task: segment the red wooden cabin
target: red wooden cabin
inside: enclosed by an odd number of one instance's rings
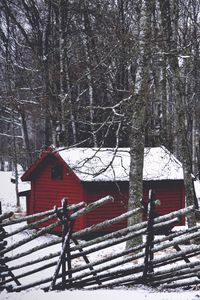
[[[65,150],[50,147],[46,150],[39,157],[22,176],[22,181],[31,181],[31,190],[27,198],[27,214],[31,214],[50,209],[55,205],[60,207],[62,197],[67,197],[69,204],[84,201],[88,204],[105,196],[110,195],[114,196],[114,203],[109,203],[78,219],[75,226],[75,231],[91,225],[119,215],[127,210],[129,184],[128,180],[130,161],[129,148],[121,148],[117,150],[109,148],[94,149],[92,148],[73,148]],[[161,215],[185,207],[185,197],[182,166],[176,158],[163,147],[158,147],[154,148],[145,148],[143,176],[144,196],[144,200],[147,201],[149,188],[153,188],[156,192],[156,198],[161,200],[161,206],[157,208],[157,212]],[[122,228],[126,226],[126,222],[114,225],[110,230]]]

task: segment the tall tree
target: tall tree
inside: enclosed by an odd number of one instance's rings
[[[34,0],[1,0],[0,5],[0,40],[1,118],[4,122],[2,133],[5,139],[8,114],[14,109],[15,113],[15,129],[17,146],[21,153],[26,152],[27,165],[32,160],[34,153],[42,147],[59,141],[62,145],[69,146],[73,145],[123,147],[131,145],[130,200],[130,208],[141,204],[139,200],[142,196],[142,155],[144,146],[158,146],[163,144],[182,159],[188,174],[198,172],[199,135],[200,131],[198,106],[199,90],[199,2],[190,0],[144,0],[140,1],[124,0],[83,0],[60,0],[54,1]],[[179,155],[184,152],[184,157]],[[7,88],[11,82],[11,88]]]
[[[138,38],[139,38],[137,67],[135,81],[133,84],[132,109],[131,127],[130,136],[130,155],[131,159],[130,166],[129,200],[129,209],[133,209],[142,205],[143,189],[143,169],[144,151],[145,141],[144,137],[145,131],[146,110],[149,98],[150,78],[151,43],[151,29],[152,7],[152,1],[144,1],[139,10],[139,15]],[[137,223],[141,221],[141,214],[138,214],[129,219],[129,225]],[[141,242],[141,238],[136,239],[129,241],[127,246],[131,247]]]

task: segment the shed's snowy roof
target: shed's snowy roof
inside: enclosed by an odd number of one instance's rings
[[[117,150],[114,148],[103,148],[99,149],[95,148],[72,148],[64,150],[56,149],[61,157],[70,167],[80,179],[82,181],[128,181],[129,179],[130,157],[129,148],[118,148]],[[183,173],[182,164],[163,146],[161,147],[149,148],[145,148],[144,155],[143,180],[183,180]]]

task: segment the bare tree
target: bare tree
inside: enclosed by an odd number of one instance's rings
[[[3,131],[6,127],[6,117],[13,109],[15,113],[15,135],[21,137],[16,142],[21,155],[26,152],[27,165],[31,162],[36,151],[53,143],[60,145],[124,147],[131,146],[130,199],[129,208],[141,205],[142,191],[143,146],[159,146],[163,144],[179,157],[184,165],[187,192],[192,188],[190,173],[198,173],[199,134],[200,130],[199,119],[199,19],[199,1],[183,0],[145,0],[141,1],[123,0],[87,0],[83,1],[69,0],[48,1],[2,0],[0,4],[0,36],[1,42],[0,46],[1,110],[1,119],[4,120],[2,134],[11,134],[11,125],[8,132]],[[188,203],[192,203],[192,196],[187,195]],[[139,216],[130,222],[138,222]]]

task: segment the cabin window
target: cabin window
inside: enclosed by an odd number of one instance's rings
[[[63,177],[63,167],[60,165],[55,165],[57,166],[53,166],[51,170],[51,178],[54,180],[61,180]]]

